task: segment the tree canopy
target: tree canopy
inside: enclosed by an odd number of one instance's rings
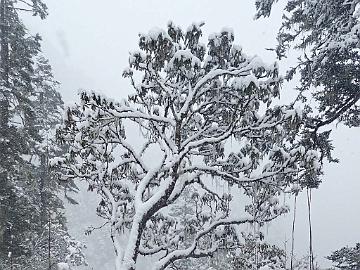
[[[309,125],[316,131],[321,127],[336,121],[340,121],[350,127],[360,126],[359,104],[360,93],[359,80],[359,24],[359,0],[322,0],[318,1],[304,0],[289,0],[284,9],[283,22],[278,34],[278,45],[276,50],[280,58],[286,56],[288,49],[292,48],[302,50],[302,55],[298,60],[298,65],[288,72],[287,78],[291,79],[296,72],[300,72],[300,83],[298,87],[301,97],[305,102],[309,97],[305,92],[310,92],[312,97],[318,102],[317,107]],[[257,12],[256,18],[269,16],[276,0],[256,0]]]
[[[58,196],[59,186],[50,174],[48,161],[52,157],[59,154],[61,150],[55,142],[55,126],[60,123],[63,107],[63,102],[58,91],[58,82],[53,78],[52,69],[47,59],[42,56],[40,43],[41,39],[39,35],[33,35],[27,30],[20,17],[20,12],[29,12],[44,19],[47,14],[47,7],[42,1],[36,0],[29,1],[1,0],[0,5],[0,269],[37,269],[49,267],[56,262],[64,259],[68,253],[68,247],[77,243],[67,234],[66,221],[63,211],[63,203]]]
[[[68,108],[64,124],[58,132],[58,139],[69,146],[69,152],[62,158],[57,158],[51,163],[64,169],[60,177],[67,179],[82,179],[88,182],[89,190],[96,191],[102,199],[96,212],[109,224],[117,258],[117,269],[125,270],[135,269],[139,257],[154,255],[157,260],[153,265],[153,269],[164,269],[183,259],[211,256],[225,246],[237,245],[237,240],[233,236],[242,224],[256,224],[260,226],[286,212],[288,208],[280,203],[278,197],[285,192],[292,193],[317,182],[321,167],[318,162],[319,152],[305,135],[301,110],[288,106],[274,105],[274,99],[278,98],[280,81],[277,64],[266,65],[259,58],[246,55],[240,46],[234,45],[234,35],[231,29],[224,28],[220,32],[210,35],[206,44],[201,42],[203,23],[190,25],[185,31],[170,22],[166,30],[154,29],[139,36],[139,50],[132,52],[129,58],[129,66],[122,74],[129,79],[135,93],[119,102],[107,98],[95,93],[80,92],[80,103]],[[195,211],[189,211],[190,226],[181,225],[181,216],[173,216],[171,210],[183,196],[185,190],[195,203]],[[135,126],[139,129],[140,139],[135,143],[128,137]],[[241,199],[245,203],[241,210],[232,206]],[[218,189],[213,181],[226,188]]]
[[[344,247],[338,250],[334,251],[331,255],[326,258],[330,260],[335,264],[335,268],[342,269],[351,270],[355,270],[360,268],[360,243],[358,243],[353,247]]]

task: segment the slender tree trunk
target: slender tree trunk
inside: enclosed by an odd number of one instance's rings
[[[49,209],[48,216],[48,269],[51,270],[51,214]]]
[[[39,184],[40,204],[40,214],[41,226],[42,228],[45,223],[46,225],[47,215],[47,210],[49,210],[47,206],[48,204],[47,199],[46,188],[46,182],[48,178],[48,169],[47,171],[48,165],[48,154],[47,152],[45,153],[40,153],[40,171]],[[40,93],[40,106],[41,110],[44,110],[44,98],[43,93]]]
[[[0,9],[1,9],[0,13],[1,19],[0,25],[1,37],[0,36],[1,42],[1,65],[0,63],[1,71],[1,77],[2,83],[3,85],[8,87],[9,81],[9,54],[8,33],[8,20],[7,15],[8,17],[7,10],[7,0],[1,0],[0,5]]]
[[[0,147],[0,196],[3,198],[0,201],[0,251],[6,252],[6,247],[5,238],[7,222],[7,209],[6,204],[8,189],[8,173],[9,143],[8,138],[9,140],[8,132],[10,116],[9,111],[9,102],[6,93],[6,89],[9,83],[8,78],[9,76],[8,57],[9,49],[8,51],[6,8],[7,4],[7,0],[1,0],[0,3],[0,77]]]
[[[295,231],[296,213],[297,195],[295,195],[294,202],[294,211],[292,224],[292,228],[291,251],[290,268],[291,270],[295,269],[293,267],[294,255],[295,237]]]
[[[313,247],[312,230],[311,213],[311,189],[307,188],[307,195],[308,213],[309,231],[309,256],[310,270],[314,270],[314,264],[313,251]]]
[[[46,159],[45,154],[41,154],[40,157],[40,166],[41,172],[40,170],[39,185],[40,207],[40,214],[41,226],[46,225],[48,216],[47,215],[47,209],[46,194],[45,183],[47,175],[46,174]]]

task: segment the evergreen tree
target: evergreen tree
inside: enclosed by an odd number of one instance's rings
[[[329,256],[326,258],[332,261],[337,269],[352,270],[356,270],[360,269],[360,243],[358,243],[353,247],[344,247],[340,249],[335,251]]]
[[[62,260],[66,255],[70,240],[66,230],[61,201],[56,195],[58,188],[49,171],[49,159],[58,153],[61,149],[54,144],[54,133],[55,125],[61,121],[62,103],[60,95],[56,90],[58,84],[53,78],[51,68],[46,59],[41,56],[39,35],[32,36],[24,26],[19,16],[20,11],[27,11],[44,19],[47,14],[47,9],[44,3],[38,0],[27,1],[7,0],[0,0],[0,135],[0,263],[1,269],[49,269],[52,263]]]
[[[32,185],[29,181],[30,167],[29,161],[23,155],[31,155],[31,146],[40,141],[36,128],[33,124],[34,114],[31,103],[31,96],[34,96],[34,90],[31,81],[33,70],[33,58],[39,51],[39,37],[28,36],[25,28],[18,17],[16,2],[7,0],[2,0],[0,4],[1,18],[1,77],[0,84],[1,90],[0,94],[1,122],[0,132],[1,138],[0,164],[1,174],[1,239],[0,248],[2,257],[11,252],[13,256],[19,256],[27,253],[27,241],[31,241],[28,232],[32,230],[33,218],[31,206],[35,204],[32,198],[26,191],[27,187]],[[45,10],[41,10],[41,15],[45,16]]]
[[[283,22],[278,35],[278,45],[276,49],[279,58],[286,56],[289,49],[300,49],[302,53],[299,58],[297,66],[290,69],[287,75],[287,79],[291,80],[296,72],[300,73],[300,84],[296,87],[300,91],[299,100],[306,102],[312,98],[317,102],[316,106],[307,106],[307,110],[315,112],[308,119],[308,126],[312,132],[313,141],[321,146],[324,154],[332,161],[330,153],[331,145],[328,140],[329,132],[320,132],[321,128],[338,121],[350,127],[358,127],[360,123],[360,106],[359,102],[360,96],[360,74],[359,70],[360,56],[359,52],[360,24],[359,19],[360,13],[358,0],[288,0],[284,11]],[[257,17],[269,16],[276,0],[256,0]]]
[[[360,97],[359,74],[359,25],[359,0],[322,0],[318,1],[302,0],[291,0],[286,4],[284,20],[278,36],[279,43],[277,50],[280,57],[285,56],[287,49],[291,47],[298,49],[309,49],[299,61],[299,65],[288,73],[288,78],[292,77],[295,71],[299,71],[301,75],[301,84],[298,88],[302,91],[309,90],[311,86],[316,86],[313,95],[319,103],[320,116],[314,119],[314,127],[318,128],[333,121],[338,120],[349,126],[360,126],[358,101]],[[257,0],[256,4],[258,11],[257,17],[270,15],[271,8],[276,0]]]

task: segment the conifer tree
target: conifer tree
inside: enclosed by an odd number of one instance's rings
[[[305,103],[308,113],[308,125],[313,142],[322,148],[323,155],[331,161],[337,161],[331,157],[332,146],[329,140],[330,131],[325,130],[329,124],[340,122],[349,127],[358,127],[360,123],[360,74],[359,70],[360,56],[359,52],[360,24],[359,19],[360,13],[358,0],[321,0],[317,1],[307,0],[288,0],[285,7],[282,25],[278,34],[278,45],[275,50],[280,58],[287,56],[294,49],[301,52],[297,65],[289,70],[286,77],[290,81],[296,73],[300,73],[300,81],[297,87],[299,91],[298,100]],[[256,18],[270,16],[271,10],[277,0],[256,0],[257,13]]]
[[[351,270],[355,270],[360,269],[360,243],[358,243],[353,247],[344,247],[338,250],[334,251],[331,255],[326,258],[331,261],[335,264],[335,268],[338,269]]]
[[[47,7],[42,1],[36,0],[29,1],[1,0],[0,5],[0,269],[48,269],[51,264],[63,259],[66,255],[68,246],[71,241],[67,233],[62,208],[62,202],[57,196],[58,186],[49,172],[49,159],[62,150],[54,145],[54,126],[60,122],[63,103],[57,89],[58,84],[53,78],[51,67],[46,59],[41,56],[40,35],[31,35],[22,22],[19,16],[19,12],[30,12],[44,20],[47,14]]]

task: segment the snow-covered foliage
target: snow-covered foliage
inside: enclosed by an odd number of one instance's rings
[[[196,259],[190,259],[188,258],[174,263],[169,269],[174,269],[190,270],[194,269],[205,270],[209,269],[214,270],[248,270],[257,269],[280,270],[286,270],[286,255],[285,251],[274,245],[271,245],[265,242],[261,233],[250,234],[246,233],[242,233],[241,239],[237,238],[236,234],[230,232],[237,242],[237,244],[232,246],[224,247],[219,250],[210,257]]]
[[[153,29],[147,34],[140,34],[139,50],[131,53],[129,59],[129,67],[125,69],[123,76],[129,78],[135,91],[128,99],[117,102],[94,93],[80,92],[81,103],[67,109],[64,125],[58,132],[58,140],[69,145],[69,151],[64,157],[53,160],[53,165],[63,168],[63,179],[82,179],[88,182],[89,190],[96,191],[102,199],[97,210],[99,215],[108,220],[117,257],[117,270],[137,269],[136,264],[140,256],[154,255],[157,260],[149,269],[167,269],[180,260],[190,258],[195,259],[210,256],[225,246],[236,245],[232,232],[238,225],[255,223],[261,225],[286,212],[287,208],[279,203],[278,196],[285,192],[291,192],[292,186],[303,187],[316,181],[321,168],[318,164],[318,152],[299,136],[303,128],[301,111],[288,106],[273,105],[273,101],[279,94],[280,80],[276,64],[266,65],[259,58],[246,55],[240,47],[234,44],[234,35],[230,29],[225,28],[218,33],[210,35],[206,44],[201,42],[203,23],[190,25],[185,31],[169,22],[167,30]],[[195,206],[187,211],[186,224],[182,223],[183,215],[174,215],[175,207],[183,199],[184,190]],[[142,139],[136,144],[129,142],[128,132],[134,125],[139,128]],[[219,190],[212,185],[212,180],[227,188]],[[241,198],[245,205],[233,207]]]
[[[57,262],[65,258],[68,253],[67,246],[71,244],[66,241],[69,237],[65,225],[66,221],[63,214],[63,205],[58,196],[59,185],[51,175],[48,164],[49,158],[59,154],[60,149],[55,142],[55,125],[60,124],[63,105],[58,89],[58,84],[53,77],[51,67],[46,59],[41,55],[40,36],[29,33],[22,21],[19,12],[29,12],[44,19],[47,14],[46,4],[39,0],[1,0],[0,5],[0,269],[24,270],[48,268],[49,264]]]
[[[270,16],[271,11],[274,4],[275,2],[276,4],[277,0],[255,0],[256,10],[257,8],[257,13],[255,17],[255,18],[259,18],[263,16],[265,17]]]
[[[84,245],[70,237],[65,227],[59,223],[55,223],[55,219],[53,224],[45,224],[41,232],[42,233],[33,232],[29,234],[32,238],[36,235],[36,239],[32,239],[32,242],[28,251],[30,255],[26,254],[21,256],[16,256],[10,251],[6,260],[0,260],[0,269],[5,270],[28,270],[49,269],[50,266],[52,270],[56,264],[61,264],[70,266],[87,265],[83,253]]]
[[[232,269],[242,269],[246,270],[257,269],[269,269],[286,270],[286,252],[275,245],[271,245],[263,241],[263,236],[258,234],[250,234],[244,235],[245,242],[239,246],[239,250],[235,250],[236,252],[231,253],[231,261]]]
[[[318,103],[318,115],[313,116],[309,125],[316,131],[321,127],[335,121],[340,121],[351,127],[360,125],[359,103],[360,93],[359,78],[360,20],[359,0],[288,0],[284,12],[283,23],[278,35],[279,44],[277,50],[279,57],[284,56],[289,48],[301,49],[303,53],[298,65],[289,71],[288,78],[292,78],[295,72],[300,72],[301,78],[299,89],[301,93],[300,97],[306,100],[305,92],[310,90],[313,96]],[[256,0],[256,5],[258,10],[257,17],[269,16],[274,0]]]
[[[57,270],[70,270],[70,267],[68,263],[61,262],[57,264]]]
[[[355,270],[360,269],[360,243],[358,243],[353,247],[344,247],[338,250],[334,251],[331,255],[326,258],[330,260],[336,265],[334,266],[338,269]]]

